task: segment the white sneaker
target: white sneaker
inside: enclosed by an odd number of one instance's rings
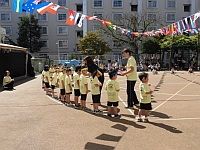
[[[144,122],[149,122],[148,118],[146,116],[143,121]]]
[[[140,117],[138,117],[137,120],[138,122],[142,122],[142,118]]]

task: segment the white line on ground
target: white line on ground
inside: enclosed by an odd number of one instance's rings
[[[170,118],[168,119],[154,119],[157,120],[161,120],[168,121],[172,121],[175,120],[173,121],[180,120],[200,120],[200,118]],[[153,120],[153,119],[152,118],[152,120]]]
[[[54,99],[48,95],[46,96],[53,101],[62,105],[64,104],[59,101]]]
[[[192,82],[193,82],[198,78],[200,77],[198,77],[196,78],[191,82],[189,83],[178,91],[170,97],[167,99],[162,103],[152,110],[153,111],[154,111],[163,105],[168,101],[178,94],[180,92],[191,84],[192,84]]]
[[[130,109],[126,109],[134,116],[135,116],[134,112]],[[121,100],[120,101],[124,104],[125,107],[126,105],[126,103],[122,100],[120,96],[117,97]]]
[[[189,95],[177,94],[177,96],[193,96],[197,97],[200,96],[200,95]],[[173,95],[175,94],[162,93],[156,93],[154,94],[167,95]]]

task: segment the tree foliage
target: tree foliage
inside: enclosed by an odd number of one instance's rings
[[[160,47],[160,43],[159,42],[161,38],[157,37],[149,37],[145,39],[142,43],[142,51],[143,53],[152,54],[158,53],[161,48]]]
[[[141,14],[130,12],[132,13],[125,13],[121,16],[123,17],[116,17],[112,22],[112,24],[120,27],[126,29],[130,30],[132,32],[143,32],[147,31],[149,26],[157,24],[160,24],[161,19],[162,20],[160,16],[157,12],[153,12],[152,10],[152,13],[157,13],[157,17],[155,19],[154,15],[151,16],[150,14],[148,17],[146,12],[139,13]],[[96,24],[95,26],[97,30],[97,32],[103,35],[105,35],[111,39],[111,41],[115,40],[115,43],[118,42],[117,46],[118,45],[122,45],[125,47],[129,47],[136,53],[138,53],[138,41],[142,39],[142,37],[140,36],[135,36],[131,34],[121,34],[123,33],[119,29],[112,26],[107,25],[106,27],[101,24]],[[110,15],[106,17],[106,19],[111,20],[111,16],[113,15]]]
[[[38,25],[38,21],[35,16],[36,15],[30,15],[29,17],[27,16],[23,16],[18,24],[19,33],[18,31],[18,33],[19,37],[17,39],[18,45],[22,47],[28,48],[31,53],[37,52],[40,51],[40,50],[43,45],[43,44],[40,40],[41,35],[40,31],[41,27]]]
[[[91,31],[89,32],[88,32],[86,36],[82,37],[84,38],[80,40],[78,45],[78,49],[84,54],[89,55],[104,55],[111,51],[111,48],[110,50],[109,45],[107,41],[100,37],[99,36],[97,33]]]

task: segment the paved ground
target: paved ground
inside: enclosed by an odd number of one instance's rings
[[[153,109],[149,116],[150,123],[136,122],[135,116],[138,110],[136,108],[132,109],[125,109],[124,106],[126,103],[126,78],[119,76],[118,78],[121,88],[119,95],[120,101],[119,111],[122,115],[121,119],[108,118],[104,115],[95,115],[89,112],[86,112],[62,105],[56,100],[46,95],[41,86],[40,75],[22,84],[15,86],[16,90],[12,91],[4,91],[0,92],[0,149],[3,150],[75,150],[81,150],[85,149],[90,150],[121,150],[125,149],[129,150],[133,149],[138,150],[148,149],[151,150],[187,150],[185,149],[195,150],[199,149],[200,129],[200,112],[199,108],[200,104],[200,73],[190,74],[186,72],[177,72],[174,76],[167,72],[159,72],[159,75],[152,75],[150,72],[150,82],[154,91],[152,98]],[[103,110],[106,115],[106,93],[104,89],[102,96],[102,106],[99,108]],[[91,101],[91,95],[89,94],[87,102],[87,106],[92,108]],[[138,91],[139,80],[136,85],[137,95],[139,96]]]

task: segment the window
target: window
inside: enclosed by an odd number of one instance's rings
[[[175,20],[175,13],[166,13],[166,22],[175,22],[176,18]]]
[[[0,0],[0,7],[9,7],[10,3],[9,4],[9,0]]]
[[[174,0],[170,0],[166,1],[166,8],[176,8],[176,1]]]
[[[95,12],[94,14],[93,12],[93,16],[97,16],[97,18],[102,19],[103,19],[103,13],[99,12]]]
[[[65,26],[57,26],[57,35],[67,35],[68,33],[68,26],[67,25]]]
[[[158,29],[154,26],[149,26],[147,29],[147,31],[150,31]]]
[[[138,5],[131,5],[131,11],[137,11]]]
[[[83,5],[81,4],[77,4],[76,7],[76,11],[82,12],[83,10]]]
[[[1,26],[1,27],[6,29],[6,35],[12,35],[12,27],[10,26]]]
[[[59,13],[58,15],[57,13],[57,20],[60,21],[66,21],[67,19],[67,14],[63,14]]]
[[[93,0],[93,7],[98,8],[102,8],[103,6],[103,0]]]
[[[114,21],[118,21],[122,19],[122,13],[113,13],[112,19],[113,18],[112,20]]]
[[[48,26],[41,26],[40,33],[43,35],[48,35]]]
[[[156,13],[147,13],[147,19],[150,23],[151,21],[153,25],[156,25],[157,15]]]
[[[48,40],[41,40],[43,44],[43,47],[41,48],[48,48]]]
[[[115,8],[122,8],[123,6],[122,7],[123,3],[122,5],[122,0],[112,0],[112,7]]]
[[[68,48],[68,40],[60,40],[58,41],[59,45],[59,48]]]
[[[147,3],[147,8],[157,8],[157,0],[148,0]]]
[[[95,26],[93,26],[93,32],[98,32],[98,28]]]
[[[83,31],[77,31],[77,37],[79,38],[83,38]]]
[[[184,5],[184,12],[190,12],[190,4],[186,5]]]
[[[11,13],[1,13],[1,21],[11,21]]]
[[[46,13],[42,15],[38,13],[38,20],[41,21],[48,21],[48,14]]]
[[[67,0],[58,0],[58,5],[67,7]]]

